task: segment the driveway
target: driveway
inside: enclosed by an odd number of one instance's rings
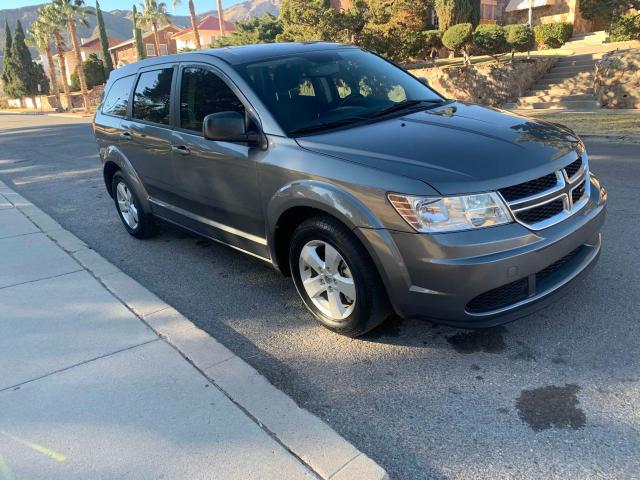
[[[640,325],[638,321],[640,286],[640,145],[588,144],[593,170],[608,188],[610,203],[601,262],[583,282],[557,303],[539,313],[503,327],[471,332],[443,327],[426,322],[393,320],[364,338],[354,340],[340,337],[316,325],[298,298],[291,282],[257,261],[222,246],[167,227],[161,235],[149,241],[134,240],[123,229],[104,186],[89,122],[81,120],[44,116],[0,115],[0,178],[112,262],[238,354],[308,410],[312,411],[388,470],[392,478],[413,480],[431,478],[563,478],[640,478]]]

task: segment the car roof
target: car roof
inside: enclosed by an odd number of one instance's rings
[[[259,44],[224,47],[176,54],[150,58],[120,67],[114,71],[117,77],[127,76],[136,73],[138,69],[162,63],[194,60],[194,56],[207,55],[212,56],[220,59],[231,65],[236,65],[280,57],[289,56],[320,51],[332,51],[340,49],[350,49],[358,47],[328,42],[288,42],[282,43]]]
[[[313,42],[291,43],[283,43],[259,44],[227,47],[212,49],[203,51],[203,53],[209,54],[217,57],[233,65],[248,63],[272,58],[299,54],[320,51],[330,51],[345,48],[357,48],[339,43],[321,42]]]

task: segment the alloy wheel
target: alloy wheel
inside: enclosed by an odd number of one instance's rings
[[[127,225],[134,231],[138,225],[138,211],[135,205],[131,190],[129,188],[124,182],[118,182],[116,189],[116,194],[118,207],[122,217]]]
[[[344,320],[352,313],[356,302],[356,290],[354,280],[347,262],[333,246],[326,242],[318,240],[314,240],[305,244],[300,253],[299,262],[300,277],[305,291],[313,303],[315,307],[328,317],[336,321]]]

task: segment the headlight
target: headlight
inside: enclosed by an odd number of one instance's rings
[[[406,222],[419,232],[430,233],[460,231],[499,225],[512,222],[511,216],[502,200],[497,193],[492,192],[454,197],[423,197],[395,194],[388,194],[389,201]]]

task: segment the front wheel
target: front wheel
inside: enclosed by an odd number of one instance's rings
[[[385,290],[376,268],[364,247],[351,231],[337,220],[327,216],[320,216],[307,220],[297,227],[292,236],[289,255],[290,268],[295,285],[306,306],[323,325],[337,333],[352,337],[357,337],[381,324],[389,315],[391,311]]]

